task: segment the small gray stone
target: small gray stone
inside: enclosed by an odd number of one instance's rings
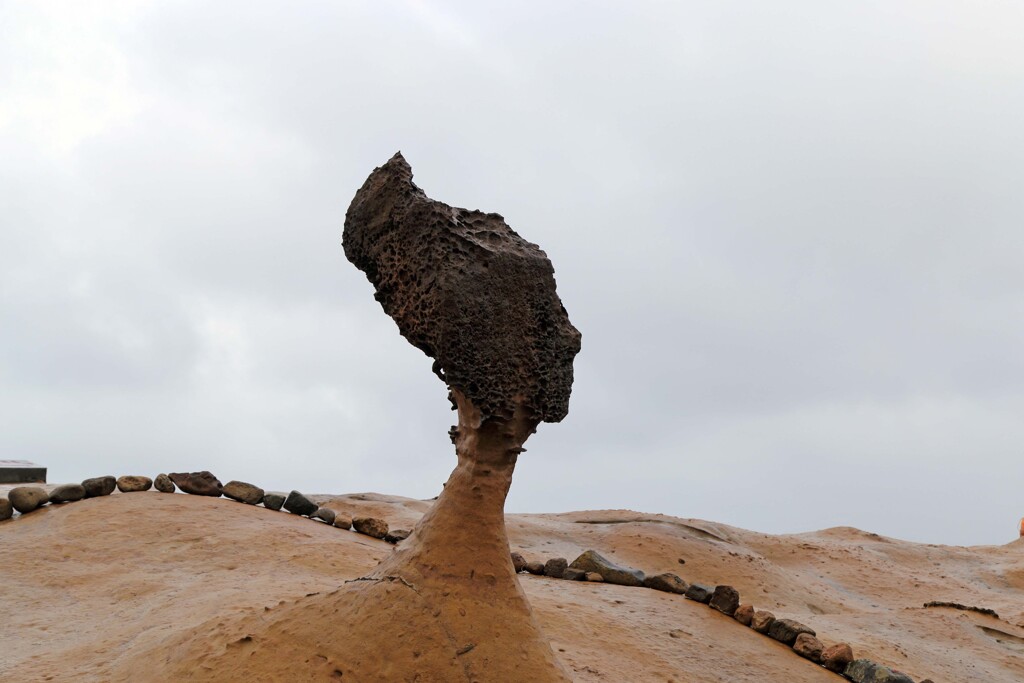
[[[848,664],[843,675],[855,683],[913,683],[912,679],[905,674],[893,670],[866,659],[857,659]]]
[[[733,615],[734,619],[745,626],[750,626],[755,611],[752,605],[746,604],[740,604]]]
[[[733,616],[739,605],[739,594],[733,586],[723,585],[718,585],[715,589],[711,599],[709,602],[709,606],[729,616]]]
[[[802,633],[796,637],[793,647],[794,652],[805,658],[810,660],[815,663],[820,663],[823,649],[823,644],[816,637],[806,633]]]
[[[210,471],[199,471],[184,473],[169,473],[169,477],[177,488],[188,494],[215,497],[220,497],[222,493],[222,484]]]
[[[352,520],[348,517],[340,514],[336,514],[334,523],[333,523],[335,527],[347,530],[351,529],[352,524]]]
[[[713,590],[711,587],[703,585],[703,584],[691,583],[684,594],[685,598],[705,604],[709,603],[713,594]]]
[[[525,569],[526,561],[524,557],[520,553],[516,552],[511,552],[511,558],[512,562],[515,573],[520,573]]]
[[[263,499],[263,504],[266,508],[277,511],[281,509],[285,501],[285,496],[274,493],[265,493]]]
[[[840,643],[823,650],[820,659],[822,666],[833,672],[841,674],[849,663],[854,660],[852,649],[847,643]]]
[[[774,614],[768,611],[755,610],[751,618],[750,627],[757,632],[763,634],[768,634],[771,627],[775,620]]]
[[[396,544],[406,539],[411,534],[411,530],[399,529],[391,530],[385,535],[384,540],[389,543]]]
[[[50,492],[49,499],[49,503],[62,503],[73,502],[81,500],[85,497],[85,488],[80,484],[64,484],[56,487]]]
[[[389,530],[388,524],[383,520],[375,518],[363,517],[359,517],[352,520],[352,527],[359,533],[367,535],[375,538],[382,539],[386,536]]]
[[[317,511],[318,505],[310,500],[298,491],[293,489],[284,502],[284,509],[295,514],[309,516]]]
[[[176,486],[166,473],[161,473],[154,479],[154,488],[158,491],[164,493],[174,493],[176,490]]]
[[[817,636],[814,630],[799,622],[791,619],[776,619],[771,625],[768,631],[768,636],[791,647],[794,644],[798,636],[802,633],[807,633],[813,636]]]
[[[545,564],[544,574],[549,577],[554,578],[562,578],[564,572],[568,567],[568,561],[564,558],[550,558]]]
[[[572,562],[569,566],[576,569],[600,574],[606,582],[619,585],[630,586],[642,586],[645,576],[642,571],[635,569],[618,565],[612,562],[593,550],[587,550]]]
[[[223,486],[222,493],[225,497],[241,502],[252,505],[258,505],[262,500],[265,493],[263,489],[254,485],[244,482],[233,480]]]
[[[561,578],[564,580],[575,581],[581,581],[585,580],[586,572],[575,568],[567,567],[564,571]]]
[[[0,498],[0,521],[4,521],[12,518],[13,514],[13,506],[9,500],[5,498]]]
[[[647,588],[681,595],[685,593],[688,587],[686,582],[674,573],[662,573],[660,574],[645,577],[643,584]]]
[[[111,494],[116,489],[116,479],[112,476],[102,476],[100,477],[90,478],[82,481],[82,485],[85,491],[85,498],[106,496]]]
[[[318,519],[329,525],[334,525],[336,514],[333,510],[323,507],[319,507],[310,517],[310,519]]]
[[[44,488],[33,486],[20,486],[10,490],[8,494],[8,498],[14,509],[23,514],[33,511],[47,503],[49,496]]]
[[[152,479],[139,475],[125,475],[120,477],[116,480],[116,484],[119,491],[123,493],[147,491],[152,487]]]

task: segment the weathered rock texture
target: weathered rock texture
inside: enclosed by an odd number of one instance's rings
[[[566,417],[573,378],[572,360],[580,349],[580,334],[572,325],[556,293],[553,267],[543,251],[512,230],[498,214],[456,208],[429,198],[412,182],[412,169],[399,153],[373,172],[356,195],[347,213],[343,242],[346,256],[375,286],[377,300],[398,325],[400,333],[435,361],[434,370],[450,388],[459,390],[485,422],[495,416],[508,420],[521,409],[534,421],[557,422]]]
[[[504,503],[523,444],[542,421],[560,421],[567,413],[573,375],[572,364],[581,342],[556,293],[552,267],[544,252],[512,231],[498,215],[458,209],[429,199],[412,181],[411,168],[398,153],[386,165],[374,170],[356,195],[347,213],[343,240],[346,256],[367,275],[384,310],[396,321],[402,335],[435,360],[433,370],[448,386],[450,399],[458,411],[458,424],[450,432],[459,462],[433,507],[421,518],[411,534],[370,573],[331,592],[247,618],[241,626],[251,641],[278,632],[274,647],[219,649],[204,661],[203,680],[258,678],[267,667],[281,661],[295,662],[294,679],[384,681],[508,682],[563,683],[570,680],[540,629],[514,572],[504,520]],[[181,668],[165,672],[169,678],[197,670],[184,668],[191,655],[183,652]]]

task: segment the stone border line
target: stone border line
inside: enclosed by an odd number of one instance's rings
[[[706,605],[734,619],[741,624],[788,646],[800,656],[855,683],[915,683],[907,674],[867,659],[855,659],[849,643],[839,643],[826,648],[813,629],[793,619],[777,619],[773,613],[740,602],[739,591],[728,585],[709,586],[697,583],[688,584],[673,572],[648,576],[641,570],[621,566],[607,559],[594,550],[587,550],[570,563],[564,558],[550,558],[546,562],[528,561],[518,552],[510,553],[515,571],[573,581],[601,582],[664,591]],[[15,510],[23,516],[48,504],[57,505],[113,494],[115,488],[124,494],[154,489],[163,493],[174,493],[178,489],[187,494],[227,498],[246,504],[277,511],[282,510],[345,530],[350,530],[397,545],[412,533],[405,529],[391,530],[385,520],[369,517],[351,518],[319,505],[295,489],[286,496],[270,492],[247,482],[233,480],[224,485],[209,471],[161,474],[154,479],[142,475],[106,476],[87,479],[78,484],[57,485],[49,494],[40,486],[27,485],[11,488],[6,498],[0,498],[0,522],[11,519]],[[957,606],[950,603],[933,603],[925,606]],[[992,611],[972,608],[984,614]],[[929,678],[918,683],[934,683]]]
[[[0,521],[11,519],[15,510],[23,516],[48,504],[63,504],[90,498],[110,495],[116,489],[122,493],[142,492],[154,489],[163,493],[173,493],[178,489],[187,494],[215,497],[224,497],[253,506],[260,505],[268,509],[278,511],[282,510],[345,530],[350,530],[395,544],[407,538],[411,532],[404,529],[390,529],[386,520],[370,517],[350,518],[329,508],[320,506],[298,491],[293,490],[286,496],[266,491],[252,484],[234,480],[223,485],[209,470],[201,472],[160,474],[154,479],[142,475],[106,476],[87,479],[78,484],[57,485],[48,495],[44,487],[29,485],[12,488],[5,498],[0,498]]]
[[[704,604],[734,619],[741,624],[788,646],[797,654],[814,663],[855,683],[915,683],[907,674],[867,659],[855,659],[851,646],[846,643],[839,643],[826,648],[813,629],[796,620],[778,619],[769,611],[755,609],[752,605],[741,603],[738,591],[730,585],[709,586],[697,583],[689,584],[673,572],[648,576],[640,570],[615,564],[594,550],[587,550],[570,563],[564,558],[552,558],[544,562],[528,561],[518,552],[512,552],[512,560],[516,571],[573,581],[603,582],[626,586],[643,587],[680,595],[687,599]],[[924,679],[918,683],[933,683],[932,679]]]

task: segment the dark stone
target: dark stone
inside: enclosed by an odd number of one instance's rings
[[[361,517],[352,519],[352,527],[359,533],[367,535],[375,538],[382,539],[388,534],[389,528],[387,522],[378,518]]]
[[[776,619],[771,625],[768,631],[768,636],[791,647],[801,633],[807,633],[813,636],[817,636],[814,630],[799,622],[791,619]]]
[[[739,605],[739,594],[737,590],[731,586],[725,585],[720,585],[715,588],[712,596],[709,602],[709,606],[729,616],[733,616]]]
[[[545,564],[538,561],[533,561],[531,562],[527,562],[524,568],[528,573],[535,575],[544,575]]]
[[[333,510],[323,507],[319,507],[314,513],[310,515],[310,519],[315,519],[320,520],[329,525],[334,525],[336,514]]]
[[[822,655],[823,645],[816,637],[806,633],[801,633],[796,639],[792,647],[797,654],[815,663],[819,663]]]
[[[281,509],[286,499],[284,495],[273,493],[265,493],[263,497],[263,506],[274,511]]]
[[[44,488],[33,486],[21,486],[11,489],[8,493],[8,498],[14,509],[23,514],[33,511],[44,505],[48,502],[49,496]]]
[[[14,509],[12,504],[7,498],[0,498],[0,521],[4,521],[12,518]]]
[[[583,570],[567,567],[563,572],[561,577],[563,580],[576,581],[581,581],[585,580],[586,574]]]
[[[836,673],[843,673],[846,667],[853,659],[853,654],[852,649],[847,643],[840,643],[823,650],[820,660],[822,665],[827,669]]]
[[[284,502],[283,506],[285,510],[295,514],[309,516],[316,512],[319,506],[315,503],[296,490],[292,490]]]
[[[82,481],[82,485],[85,491],[85,498],[97,497],[110,495],[116,489],[116,479],[112,476],[102,476],[100,477],[90,478]]]
[[[912,679],[905,674],[895,671],[866,659],[857,659],[848,664],[842,675],[856,683],[913,683]]]
[[[252,505],[256,505],[261,502],[265,494],[263,489],[254,485],[244,482],[232,480],[223,486],[222,493],[225,497],[241,502]]]
[[[412,169],[400,153],[373,171],[357,193],[346,214],[343,244],[347,258],[367,275],[384,310],[395,320],[403,337],[435,360],[434,371],[449,387],[460,391],[486,418],[511,416],[520,404],[530,409],[538,421],[559,422],[567,414],[573,376],[572,361],[580,349],[581,334],[572,326],[556,292],[553,268],[542,249],[518,236],[497,214],[455,208],[427,197],[412,181]]]
[[[516,552],[511,552],[511,558],[512,562],[515,573],[519,573],[524,571],[526,564],[526,560],[520,553]]]
[[[748,604],[740,604],[733,615],[734,619],[735,619],[744,626],[750,626],[755,612],[753,606]]]
[[[154,481],[154,488],[158,491],[164,493],[174,493],[176,489],[175,485],[168,475],[164,473],[159,473]]]
[[[221,496],[223,487],[220,481],[209,471],[200,471],[188,473],[172,473],[168,475],[171,480],[179,489],[188,494],[215,497]]]
[[[148,477],[137,475],[125,475],[120,477],[116,480],[116,484],[119,491],[123,493],[148,491],[152,486],[152,480]]]
[[[618,565],[612,562],[593,550],[587,550],[572,562],[569,566],[575,569],[579,569],[585,572],[593,572],[601,575],[605,582],[627,586],[642,586],[645,576],[643,572],[639,570]]]
[[[336,514],[334,523],[333,523],[335,527],[347,530],[351,529],[352,525],[352,519],[344,515]]]
[[[755,610],[755,611],[751,619],[750,627],[757,632],[767,635],[776,618],[773,613],[767,611]]]
[[[396,544],[408,538],[411,533],[411,530],[399,529],[391,530],[385,535],[384,540],[389,543]]]
[[[688,584],[678,576],[673,573],[664,573],[645,577],[643,583],[644,587],[650,588],[656,590],[678,594],[685,594]]]
[[[701,584],[691,583],[683,595],[688,599],[693,600],[704,604],[708,604],[712,598],[713,592],[712,588]]]
[[[62,503],[73,502],[81,500],[85,497],[85,488],[80,484],[64,484],[56,487],[50,492],[49,499],[49,503]]]
[[[550,558],[545,564],[544,574],[549,577],[556,578],[562,578],[564,572],[568,567],[568,561],[564,558]]]

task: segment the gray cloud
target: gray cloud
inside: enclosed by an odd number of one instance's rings
[[[981,544],[1010,540],[1021,511],[1024,308],[1024,199],[1016,186],[1024,175],[1024,55],[1017,44],[1024,20],[1013,4],[960,5],[902,1],[842,5],[815,3],[520,3],[498,8],[472,3],[234,3],[127,3],[105,16],[78,6],[5,8],[0,31],[0,449],[49,464],[53,478],[206,467],[225,477],[317,491],[380,490],[421,497],[434,496],[452,465],[444,387],[428,372],[429,360],[401,339],[339,247],[344,210],[367,173],[401,148],[428,194],[453,204],[497,212],[550,254],[567,309],[584,336],[571,413],[561,425],[545,425],[527,445],[508,504],[513,511],[624,507],[714,519],[773,533],[847,524],[917,540]]]

